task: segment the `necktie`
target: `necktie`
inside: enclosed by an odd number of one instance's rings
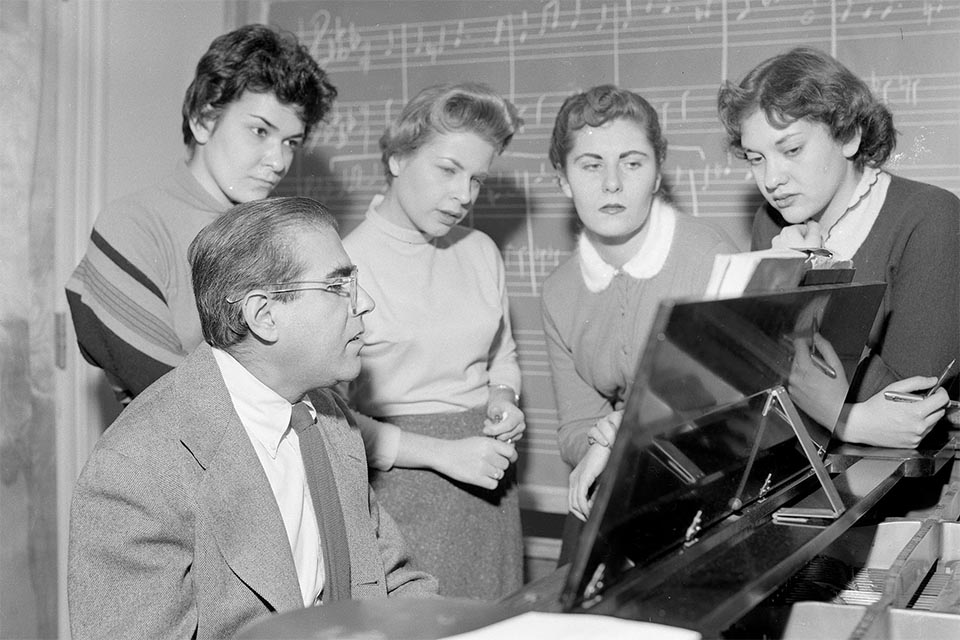
[[[322,599],[325,603],[351,599],[350,578],[350,560],[345,523],[334,476],[324,441],[317,424],[311,416],[308,407],[301,401],[292,406],[291,426],[297,434],[306,477],[319,527],[325,570],[325,580]]]

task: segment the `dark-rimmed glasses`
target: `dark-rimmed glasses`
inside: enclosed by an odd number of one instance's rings
[[[351,306],[351,312],[356,315],[358,306],[358,283],[357,279],[358,269],[354,264],[347,275],[333,277],[315,281],[295,281],[284,283],[265,284],[255,288],[271,294],[289,293],[308,290],[319,290],[331,293],[343,297],[349,297]],[[232,304],[240,302],[244,297],[243,296],[235,298],[227,297],[225,302]]]

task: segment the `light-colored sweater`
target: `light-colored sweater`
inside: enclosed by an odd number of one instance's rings
[[[359,270],[359,283],[373,298],[377,307],[366,316],[361,374],[349,387],[351,403],[362,413],[377,417],[464,411],[488,403],[488,385],[505,384],[520,392],[520,373],[510,323],[503,261],[494,242],[480,231],[456,226],[445,237],[428,240],[417,231],[402,228],[384,219],[376,210],[383,196],[376,196],[367,211],[365,220],[344,239],[344,246]]]
[[[544,283],[541,303],[543,320],[560,424],[558,435],[561,457],[574,467],[588,450],[586,434],[595,422],[612,411],[620,409],[633,382],[636,367],[661,300],[702,295],[708,282],[715,254],[734,253],[739,250],[725,233],[706,222],[683,215],[658,199],[651,213],[650,232],[634,258],[618,270],[604,263],[582,235],[578,251],[552,273]]]

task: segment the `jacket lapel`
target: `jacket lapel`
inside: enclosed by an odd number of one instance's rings
[[[179,395],[183,399],[181,419],[181,441],[192,454],[201,468],[197,490],[201,506],[209,515],[212,532],[222,556],[233,572],[276,611],[302,608],[303,602],[287,536],[275,499],[258,457],[234,409],[220,372],[208,346],[203,345],[179,367]]]

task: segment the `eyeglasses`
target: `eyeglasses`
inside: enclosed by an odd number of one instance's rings
[[[308,290],[319,290],[331,293],[343,297],[349,297],[351,305],[351,312],[356,315],[358,307],[358,283],[357,279],[358,271],[357,266],[353,264],[348,275],[335,277],[314,281],[297,281],[282,283],[265,284],[257,288],[271,294],[289,293]],[[243,296],[235,298],[226,297],[226,303],[233,304],[240,302],[244,297]]]

